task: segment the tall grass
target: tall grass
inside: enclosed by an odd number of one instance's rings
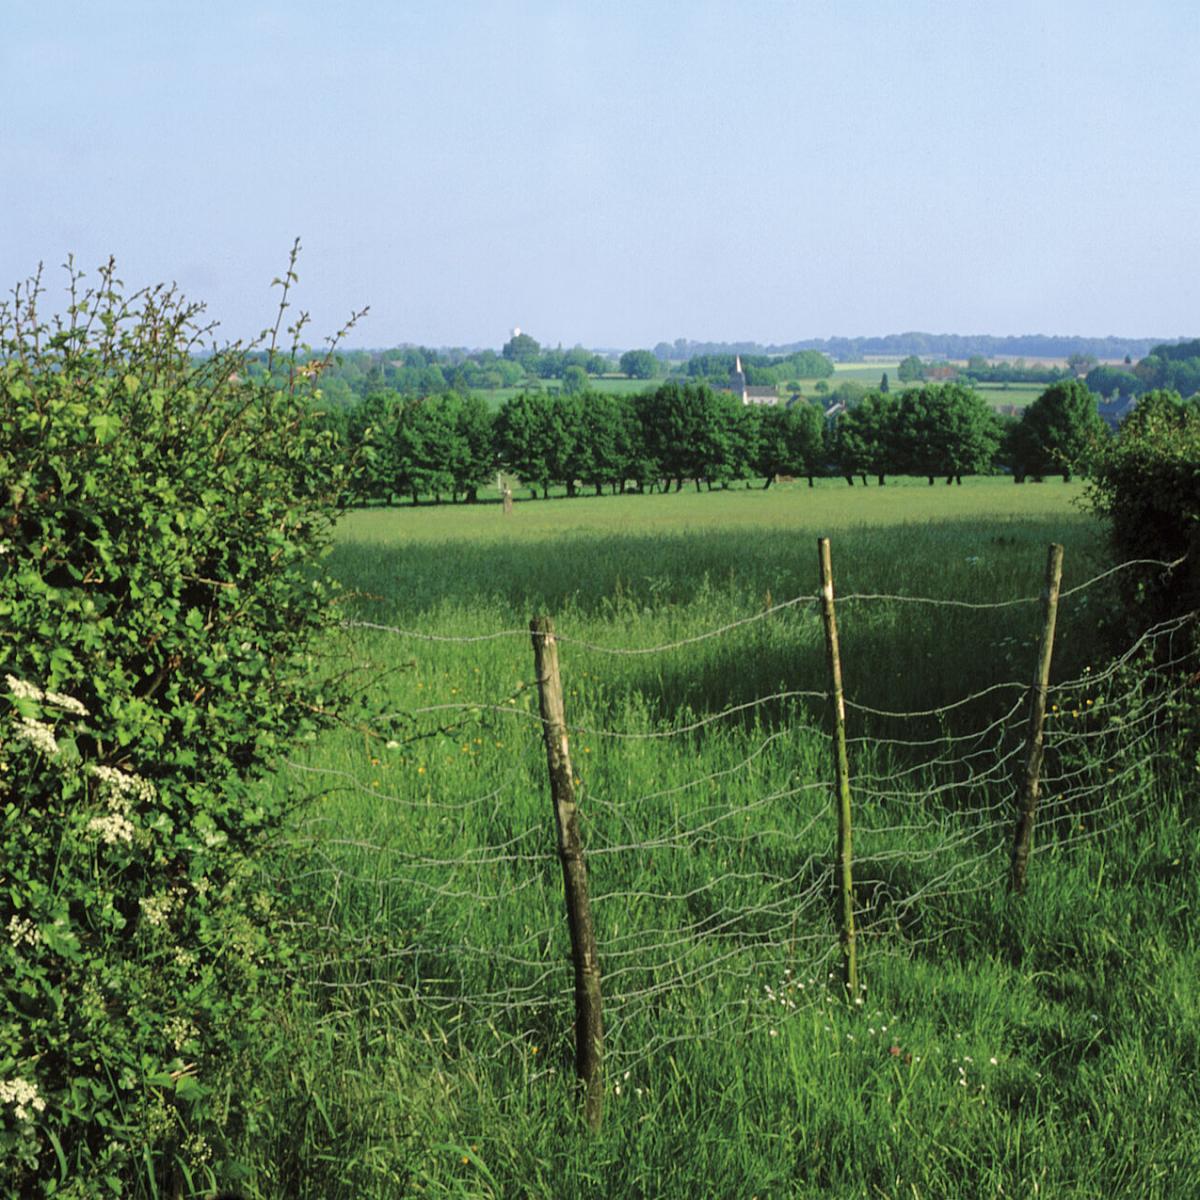
[[[1199,957],[1188,909],[1200,898],[1187,762],[1168,768],[1098,757],[1086,771],[1116,771],[1132,801],[1104,794],[1089,840],[1038,843],[1026,897],[1015,905],[995,886],[1007,849],[1006,775],[964,786],[963,769],[919,767],[931,755],[888,740],[954,737],[995,715],[989,698],[913,724],[851,711],[853,767],[859,788],[864,1003],[847,1008],[828,981],[833,946],[828,741],[821,701],[785,693],[824,691],[821,632],[813,604],[780,605],[816,592],[816,536],[832,536],[837,590],[987,602],[1039,594],[1047,541],[1066,543],[1066,589],[1104,569],[1102,531],[1070,504],[1076,488],[979,481],[965,487],[809,488],[520,504],[509,519],[492,506],[354,513],[345,520],[333,560],[361,619],[423,636],[354,628],[336,649],[340,662],[367,670],[380,738],[351,730],[310,747],[273,785],[319,795],[298,820],[299,852],[277,881],[303,908],[311,963],[282,1007],[290,1049],[266,1065],[279,1093],[251,1148],[249,1186],[263,1196],[1148,1196],[1185,1196],[1200,1188],[1200,1135],[1186,1115],[1198,1102]],[[1038,604],[980,610],[846,599],[840,615],[849,698],[891,712],[933,708],[1031,674]],[[572,1084],[569,952],[537,723],[527,619],[544,611],[557,620],[608,1005],[608,1101],[602,1134],[582,1136]],[[1064,601],[1056,676],[1086,677],[1108,602],[1102,585]],[[672,644],[739,621],[726,634],[644,654],[606,653]]]

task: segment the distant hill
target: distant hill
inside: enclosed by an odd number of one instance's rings
[[[1174,344],[1183,339],[1164,339],[1160,337],[1092,337],[1035,334],[1006,336],[943,334],[906,332],[873,337],[850,337],[816,338],[766,346],[752,342],[696,342],[680,338],[671,343],[661,342],[654,348],[655,355],[664,360],[688,360],[697,355],[742,354],[790,355],[805,350],[817,350],[837,360],[860,360],[867,356],[891,356],[901,358],[911,355],[952,359],[965,359],[973,355],[1055,359],[1064,359],[1074,354],[1090,355],[1102,360],[1119,360],[1128,355],[1134,361],[1146,357],[1155,345]]]

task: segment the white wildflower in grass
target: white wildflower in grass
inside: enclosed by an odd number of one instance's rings
[[[175,899],[170,893],[157,896],[144,897],[139,900],[139,904],[143,917],[152,927],[163,927],[168,923],[176,904]]]
[[[100,794],[107,799],[111,808],[127,811],[129,803],[148,803],[155,798],[156,792],[153,784],[137,775],[124,772],[114,767],[92,764],[88,770],[100,783]]]
[[[30,743],[35,749],[48,756],[53,756],[57,754],[59,749],[53,728],[48,724],[34,720],[30,718],[22,717],[18,721],[14,732],[16,739]]]
[[[167,1039],[176,1050],[180,1051],[199,1038],[199,1032],[195,1025],[185,1018],[176,1017],[167,1021],[164,1026],[164,1033]]]
[[[94,817],[88,822],[87,830],[96,834],[101,841],[108,845],[114,845],[120,843],[131,843],[135,832],[135,826],[121,813],[111,812],[104,815]]]
[[[6,674],[5,679],[9,694],[18,699],[26,699],[36,701],[42,701],[44,694],[42,689],[31,683],[17,678],[11,674]]]
[[[35,1085],[21,1078],[17,1078],[10,1080],[0,1080],[0,1105],[12,1105],[15,1118],[22,1122],[31,1120],[31,1113],[42,1113],[46,1106],[46,1102],[39,1094]]]
[[[187,898],[186,888],[178,885],[165,892],[155,896],[144,897],[139,900],[139,906],[144,919],[153,927],[160,928],[167,925],[175,913],[183,907]],[[176,955],[179,962],[179,955],[188,955],[187,951],[179,950]]]
[[[36,945],[41,942],[41,934],[39,929],[32,920],[13,915],[8,924],[9,935],[13,945],[19,947],[23,944]]]
[[[77,699],[66,694],[46,691],[43,697],[44,701],[74,715],[81,716],[89,715],[86,707]]]
[[[184,1139],[180,1149],[193,1166],[203,1165],[212,1158],[212,1149],[207,1140],[200,1135],[193,1133]]]

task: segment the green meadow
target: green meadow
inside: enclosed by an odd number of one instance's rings
[[[350,1197],[1178,1197],[1200,1194],[1200,951],[1191,914],[1200,899],[1192,759],[1169,739],[1173,711],[1128,668],[1109,668],[1116,598],[1104,532],[1082,506],[1079,486],[973,479],[960,488],[913,483],[851,488],[842,483],[516,503],[359,510],[344,516],[330,561],[353,619],[313,669],[353,675],[365,712],[293,756],[271,783],[297,801],[294,831],[275,864],[274,887],[293,902],[304,949],[279,1006],[286,1049],[260,1067],[273,1102],[243,1139],[251,1196]],[[536,614],[556,624],[605,995],[605,1114],[599,1134],[585,1132],[572,1073],[572,977],[528,626]],[[838,983],[831,744],[815,544],[830,537],[848,706],[862,993],[849,1004]],[[1048,543],[1066,547],[1042,813],[1025,895],[1004,888]]]

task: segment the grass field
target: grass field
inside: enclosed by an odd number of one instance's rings
[[[364,679],[378,739],[351,729],[308,747],[272,785],[316,797],[297,821],[303,853],[276,882],[310,914],[304,986],[281,1015],[291,1050],[263,1067],[279,1098],[253,1137],[251,1190],[268,1197],[655,1197],[1175,1197],[1200,1194],[1200,955],[1190,911],[1200,900],[1200,843],[1188,801],[1194,763],[1155,761],[1142,717],[1150,704],[1122,674],[1104,677],[1097,631],[1113,604],[1104,582],[1063,598],[1055,678],[1083,681],[1056,696],[1044,832],[1021,903],[1002,889],[1021,716],[1002,717],[1032,669],[1047,542],[1064,543],[1068,592],[1105,569],[1103,532],[1077,506],[1077,487],[973,480],[961,488],[800,486],[720,493],[521,502],[507,518],[496,505],[360,511],[345,517],[331,561],[360,620],[392,628],[347,630],[332,657]],[[571,977],[527,626],[537,612],[556,620],[606,993],[606,1123],[594,1138],[581,1132],[571,1079]],[[847,1007],[829,976],[837,954],[828,866],[833,839],[823,640],[814,597],[817,535],[832,538],[858,817],[862,1005]],[[1032,596],[1033,603],[986,609],[849,598],[857,592],[985,603]]]
[[[904,388],[896,376],[897,362],[883,361],[866,363],[836,363],[834,376],[826,382],[832,387],[849,380],[856,381],[869,388],[878,388],[883,372],[888,372],[891,391],[898,392]],[[1013,406],[1026,407],[1045,390],[1046,385],[1014,383],[1007,385],[983,385],[976,389],[993,407]],[[653,381],[608,377],[589,379],[590,390],[615,394],[636,394],[658,385],[662,380]],[[488,390],[479,393],[493,409],[498,409],[507,400],[526,389],[518,387]],[[802,384],[804,396],[811,400],[815,397],[815,381],[805,380]],[[559,380],[543,380],[542,387],[547,391],[557,391],[561,385]]]

